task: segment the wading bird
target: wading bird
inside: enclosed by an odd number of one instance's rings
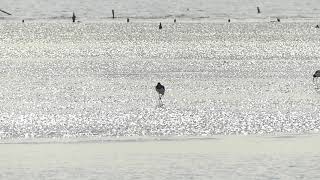
[[[164,94],[165,90],[165,87],[164,86],[159,83],[161,82],[158,82],[157,86],[155,88],[159,95],[159,101],[161,104],[161,99]]]
[[[313,77],[313,81],[316,79],[314,78],[320,77],[320,70],[318,70],[314,73]]]

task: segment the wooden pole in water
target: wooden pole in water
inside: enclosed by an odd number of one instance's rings
[[[257,7],[257,12],[258,14],[261,13],[260,9],[261,8]]]
[[[112,18],[114,19],[115,18],[114,11],[112,8]]]
[[[76,18],[75,13],[73,11],[72,21],[75,22]]]
[[[0,9],[0,11],[8,15],[13,15],[5,11]]]

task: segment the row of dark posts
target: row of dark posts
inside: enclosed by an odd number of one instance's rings
[[[76,19],[75,13],[73,11],[72,20],[74,23]],[[115,12],[116,11],[112,10],[112,17],[114,20],[115,16]],[[159,28],[160,29],[162,29],[162,25],[160,21]],[[128,17],[127,19],[127,23],[129,23],[130,19]],[[174,23],[176,23],[176,19],[174,19]]]
[[[76,18],[75,14],[73,11],[72,21],[75,22]],[[114,20],[115,16],[115,12],[112,8],[112,17]],[[260,9],[261,8],[257,7],[257,12],[258,14],[261,13]],[[162,28],[161,22],[159,25],[159,29],[163,29]],[[130,20],[128,19],[130,18],[127,18],[127,22],[128,24]],[[277,17],[277,21],[280,22],[280,19],[278,18]],[[174,19],[174,23],[176,23],[176,19]],[[231,22],[230,18],[229,20],[228,18],[228,22]],[[187,10],[189,10],[188,8]]]
[[[73,11],[72,21],[75,22],[76,18],[75,14]],[[112,17],[114,20],[115,16],[115,12],[112,8]],[[257,13],[260,14],[261,12],[260,8],[258,6],[257,8]],[[162,25],[160,21],[159,28],[160,29],[162,29]],[[127,23],[131,22],[130,21],[129,17],[128,19],[127,17]],[[280,22],[280,20],[281,19],[277,18],[277,22]],[[174,19],[174,23],[176,23],[176,19]],[[228,22],[231,22],[230,18],[229,20],[228,18]],[[319,28],[318,24],[316,27],[317,28]],[[1,9],[0,11],[2,11]]]
[[[2,12],[8,15],[12,15],[12,14],[5,11],[1,9],[0,8],[0,12]],[[72,20],[74,22],[76,21],[76,17],[74,12],[73,11]],[[112,8],[112,17],[114,20],[115,16],[115,12]],[[258,6],[257,8],[257,13],[260,14],[261,12],[260,8]],[[160,29],[162,29],[162,25],[160,21],[159,28]],[[279,21],[280,23],[280,18],[276,18],[278,23]],[[320,26],[318,25],[316,25],[315,28],[320,28]],[[127,18],[127,22],[128,24],[130,20],[128,19],[130,18]],[[228,20],[229,24],[231,21],[229,18]],[[176,23],[176,19],[174,19],[174,23]],[[24,19],[23,18],[22,23],[24,23]],[[188,9],[187,9],[188,11],[190,10]],[[274,22],[273,20],[272,22]]]
[[[76,18],[75,13],[73,11],[72,21],[75,22]],[[113,20],[115,18],[115,14],[113,9],[112,11],[112,16]],[[129,18],[127,18],[127,22],[129,22]]]
[[[73,11],[72,21],[75,22],[76,18],[75,14]],[[114,20],[115,16],[115,12],[112,8],[112,17]],[[11,15],[11,14],[5,11],[0,9],[0,12],[6,13],[7,15]],[[261,12],[261,11],[259,7],[257,7],[257,13],[260,14]],[[162,26],[160,22],[159,29],[162,29]],[[128,24],[130,20],[129,19],[128,17],[127,20]],[[277,18],[277,21],[280,22],[280,20],[281,19]],[[174,23],[176,23],[176,19],[174,19]],[[228,22],[231,22],[230,18],[229,20],[228,18]],[[316,27],[317,28],[319,28],[318,24]],[[24,20],[21,21],[24,22]],[[187,10],[189,10],[188,8]]]

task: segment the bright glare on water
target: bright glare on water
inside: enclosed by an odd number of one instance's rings
[[[313,24],[304,22],[268,23],[165,23],[162,30],[158,30],[157,23],[147,22],[124,23],[118,22],[92,23],[16,23],[2,23],[0,35],[1,42],[0,81],[1,138],[30,137],[122,136],[167,136],[235,134],[304,133],[319,131],[319,105],[318,83],[312,81],[312,74],[319,68],[320,44],[317,38],[320,32]],[[159,82],[165,84],[166,91],[163,101],[164,105],[159,107],[155,86]]]
[[[320,30],[315,27],[320,19],[320,0],[274,0],[262,1],[242,0],[174,0],[170,1],[150,0],[45,0],[1,0],[0,9],[10,12],[11,16],[0,13],[0,179],[105,179],[173,179],[320,179],[319,155],[320,101],[320,80],[312,81],[312,76],[320,67]],[[161,106],[155,86],[159,81],[167,88]],[[72,11],[77,15],[76,23],[71,23]],[[111,18],[111,9],[115,9],[116,19]],[[163,30],[157,29],[161,21]],[[257,14],[257,6],[262,10]],[[130,18],[130,23],[126,23],[126,18]],[[175,17],[178,23],[172,23]],[[279,17],[281,22],[274,22]]]

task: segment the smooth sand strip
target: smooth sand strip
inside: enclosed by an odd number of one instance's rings
[[[57,139],[18,139],[1,141],[1,154],[9,151],[13,153],[23,154],[23,152],[39,149],[39,151],[45,150],[45,152],[55,152],[58,150],[62,150],[66,153],[80,152],[83,151],[95,153],[103,152],[110,153],[192,153],[204,153],[208,154],[213,153],[291,153],[320,153],[320,143],[319,145],[320,136],[316,134],[310,134],[308,135],[293,135],[271,136],[223,136],[201,137],[175,137],[161,138],[147,137],[111,138],[97,138]]]

